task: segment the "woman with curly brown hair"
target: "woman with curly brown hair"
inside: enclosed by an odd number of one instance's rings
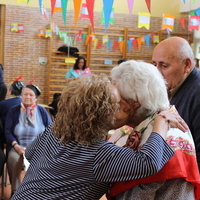
[[[127,148],[119,147],[105,140],[108,131],[113,127],[115,122],[123,121],[126,116],[125,113],[118,119],[121,108],[127,106],[122,103],[117,89],[111,85],[109,80],[105,77],[86,77],[69,83],[62,93],[58,105],[58,114],[57,112],[55,123],[49,126],[26,150],[25,155],[30,163],[30,165],[21,185],[12,198],[12,200],[21,199],[21,200],[38,199],[57,199],[96,200],[100,198],[109,188],[110,183],[118,181],[136,179],[154,174],[160,170],[163,166],[174,154],[172,150],[164,139],[168,129],[168,121],[160,115],[156,117],[153,132],[146,143],[139,152]],[[161,114],[165,115],[177,124],[176,115],[164,110]],[[125,108],[122,112],[126,112]]]

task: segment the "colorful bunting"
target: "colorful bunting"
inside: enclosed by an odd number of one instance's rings
[[[141,46],[143,42],[142,39],[143,41],[143,36],[140,37],[136,39],[137,41],[139,51],[140,49],[141,51]]]
[[[109,23],[112,24],[114,24],[114,8],[112,8],[112,11],[111,11]],[[101,23],[104,24],[105,24],[104,10],[103,8],[102,11],[102,16]]]
[[[94,12],[93,14],[94,6],[94,1],[96,0],[86,0],[86,3],[89,17],[92,27],[93,32],[94,30]]]
[[[190,31],[193,30],[198,30],[200,25],[200,16],[190,15],[189,16],[188,30]]]
[[[83,33],[82,36],[82,43],[85,43],[87,34],[85,33]]]
[[[82,5],[81,12],[81,18],[88,18],[89,20],[89,16],[88,12],[87,5],[83,3]]]
[[[108,51],[112,51],[111,50],[112,41],[110,39],[107,44]]]
[[[55,6],[53,12],[54,13],[60,11],[62,11],[61,2],[61,0],[56,0]]]
[[[106,0],[103,0],[104,15],[105,19],[105,32],[107,30],[110,18],[111,10],[112,12],[113,2],[115,0],[108,0],[110,1]]]
[[[185,28],[185,18],[183,17],[179,19],[179,21],[182,27]]]
[[[129,10],[130,16],[132,13],[134,0],[127,0]]]
[[[135,40],[132,40],[132,43],[134,51],[138,50],[137,49],[137,39],[133,39]]]
[[[38,29],[38,37],[42,37],[43,36],[44,38],[45,34],[45,29]]]
[[[82,40],[82,30],[78,30],[80,31],[76,34],[75,39],[77,41]]]
[[[17,0],[17,3],[23,2],[27,3],[27,0]]]
[[[200,8],[199,8],[195,10],[196,15],[199,16],[200,16]]]
[[[147,46],[148,47],[150,47],[150,34],[145,35],[145,38],[144,39]]]
[[[116,52],[119,46],[119,42],[118,41],[114,41],[113,44],[113,48],[114,52]]]
[[[129,54],[131,52],[132,42],[132,40],[127,40],[128,50]]]
[[[120,48],[120,52],[123,53],[125,41],[120,41],[119,44]]]
[[[184,4],[186,3],[186,0],[183,0]]]
[[[40,9],[40,13],[43,14],[43,0],[38,0],[39,5]]]
[[[22,24],[18,24],[18,33],[20,33],[24,32],[24,25]]]
[[[45,33],[45,38],[52,37],[52,33],[51,29],[47,29]]]
[[[170,29],[173,30],[174,24],[174,17],[175,19],[174,15],[164,14],[163,14],[162,29],[162,30],[166,30],[164,29],[168,28]]]
[[[76,28],[77,23],[79,19],[79,17],[81,6],[82,0],[73,0],[74,2],[74,23]]]
[[[67,8],[68,0],[61,0],[62,11],[63,21],[64,19],[64,24],[66,27],[66,22]]]
[[[154,35],[153,42],[154,43],[159,43],[159,36],[158,35]]]
[[[151,12],[151,0],[145,0],[146,2],[147,7],[149,11],[150,14]]]
[[[141,12],[139,13],[138,24],[138,28],[140,28],[144,27],[149,30],[150,26],[150,15],[151,17],[150,13],[145,13]]]
[[[98,41],[98,38],[94,38],[94,49],[96,49]]]
[[[102,38],[103,44],[107,42],[108,42],[108,35],[106,35],[102,36]]]
[[[97,49],[102,47],[102,42],[99,40],[98,39]]]
[[[11,23],[11,32],[18,32],[18,23]]]
[[[51,14],[52,16],[54,12],[54,8],[55,6],[56,0],[51,0]]]
[[[29,4],[29,1],[31,0],[27,0],[27,4]]]

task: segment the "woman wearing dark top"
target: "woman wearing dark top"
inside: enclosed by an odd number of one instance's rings
[[[4,80],[3,71],[3,67],[1,63],[0,66],[0,101],[4,100],[6,96],[7,92],[7,88],[5,83]]]

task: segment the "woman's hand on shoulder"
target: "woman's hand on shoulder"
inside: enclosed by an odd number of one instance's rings
[[[187,132],[189,129],[188,125],[186,123],[181,117],[175,108],[174,106],[173,109],[167,109],[160,112],[159,113],[158,115],[162,116],[168,123],[170,127],[175,128],[177,128],[184,132]]]

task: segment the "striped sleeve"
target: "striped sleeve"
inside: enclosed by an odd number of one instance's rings
[[[100,148],[97,153],[94,163],[94,176],[98,182],[114,182],[130,180],[137,179],[152,175],[158,172],[164,165],[174,154],[174,152],[160,135],[156,133],[151,133],[151,135],[143,147],[139,151],[135,151],[131,149],[127,148],[119,147],[111,143],[107,143]]]

